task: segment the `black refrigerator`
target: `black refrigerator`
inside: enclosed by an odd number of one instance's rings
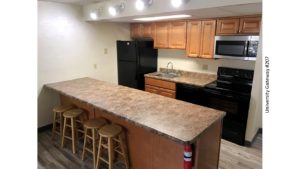
[[[157,49],[153,49],[153,41],[149,40],[136,40],[132,41],[117,41],[117,48],[118,70],[118,84],[142,90],[144,90],[144,74],[158,71],[157,70]]]

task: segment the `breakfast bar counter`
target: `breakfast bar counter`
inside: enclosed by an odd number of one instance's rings
[[[222,126],[222,120],[225,115],[225,112],[165,97],[134,89],[102,81],[90,78],[82,78],[72,80],[54,83],[45,86],[59,93],[62,104],[72,104],[83,109],[88,112],[88,118],[92,119],[101,117],[105,118],[114,123],[120,124],[124,128],[126,132],[130,165],[132,169],[182,169],[184,161],[183,158],[184,146],[190,146],[193,151],[193,157],[192,164],[195,169],[217,169],[218,165]]]

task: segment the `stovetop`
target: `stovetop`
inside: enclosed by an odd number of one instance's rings
[[[229,95],[229,94],[236,95],[243,95],[247,96],[251,94],[251,88],[249,89],[248,87],[244,88],[246,87],[241,87],[239,88],[234,86],[230,86],[226,87],[222,85],[223,86],[218,85],[217,79],[216,81],[210,83],[205,86],[205,88],[212,90],[218,91],[220,94],[224,94]]]
[[[253,70],[238,69],[223,67],[219,67],[218,70],[218,75],[217,80],[210,83],[205,86],[205,88],[216,91],[221,92],[224,94],[246,95],[248,95],[252,94],[251,93],[253,76]]]

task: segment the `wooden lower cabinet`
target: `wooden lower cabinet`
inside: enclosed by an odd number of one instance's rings
[[[146,77],[145,78],[145,91],[152,93],[153,93],[164,96],[172,98],[176,98],[176,84],[173,82],[171,82],[163,80]]]

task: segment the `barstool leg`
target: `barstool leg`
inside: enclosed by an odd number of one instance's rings
[[[65,117],[64,119],[63,132],[61,143],[61,148],[63,148],[64,144],[65,133],[66,127],[66,123],[67,119]]]
[[[112,169],[112,165],[113,163],[112,164],[113,155],[111,154],[113,154],[112,139],[110,138],[108,138],[108,155],[109,169]]]
[[[63,127],[64,120],[63,117],[63,113],[60,113],[59,117],[60,119],[60,133],[59,137],[60,135],[60,141],[62,139]]]
[[[71,122],[72,134],[72,151],[74,155],[76,153],[75,142],[76,144],[75,139],[75,127],[74,118],[71,118]]]
[[[93,165],[95,169],[96,166],[96,137],[95,133],[96,131],[95,130],[97,129],[92,129],[92,142],[93,146],[92,144],[93,148],[92,146],[93,152]]]
[[[54,138],[56,130],[56,112],[54,112],[53,122],[52,135],[52,140],[54,140]]]
[[[102,143],[102,137],[100,136],[99,140],[98,151],[97,156],[96,169],[98,169],[100,164],[101,153],[101,149],[102,145],[101,147]]]
[[[85,152],[86,142],[87,136],[86,138],[87,132],[87,128],[84,127],[84,141],[82,155],[82,160],[84,160]]]
[[[123,154],[124,161],[125,163],[126,169],[129,169],[129,162],[127,154],[127,148],[124,146],[127,144],[124,144],[125,141],[122,137],[123,134],[121,134],[117,137],[119,137],[120,143],[120,147]]]

